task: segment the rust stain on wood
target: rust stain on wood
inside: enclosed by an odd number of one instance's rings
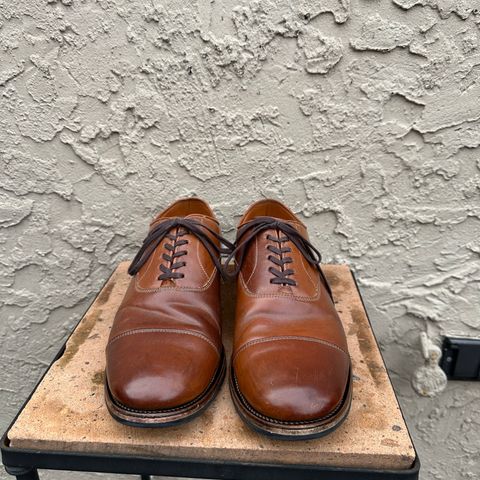
[[[75,330],[75,334],[71,336],[67,343],[65,351],[61,357],[57,361],[57,365],[60,367],[65,367],[77,353],[80,347],[88,338],[95,325],[101,318],[101,311],[95,309],[95,310],[85,315],[82,321]]]
[[[357,307],[358,306],[353,306],[350,311],[353,321],[353,323],[349,330],[350,334],[354,333],[358,340],[359,346],[366,364],[375,383],[379,386],[385,381],[385,369],[383,365],[379,363],[379,357],[376,343],[364,310]]]

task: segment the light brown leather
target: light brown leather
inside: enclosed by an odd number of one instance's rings
[[[196,236],[188,232],[181,238],[189,241],[179,248],[188,252],[180,258],[187,264],[178,270],[184,274],[183,278],[159,280],[160,265],[169,263],[161,256],[168,252],[164,244],[173,242],[166,237],[132,279],[114,320],[106,351],[106,373],[108,390],[107,395],[111,396],[109,408],[120,409],[116,416],[132,423],[142,423],[141,411],[158,412],[171,411],[177,421],[179,409],[194,402],[207,391],[221,367],[223,352],[221,332],[219,286],[219,272],[206,249]],[[193,219],[219,233],[219,224],[210,208],[202,199],[180,199],[157,216],[150,225],[150,231],[162,222],[173,217]],[[164,415],[157,423],[168,422],[170,415]],[[174,234],[184,227],[174,227],[170,233]],[[212,241],[218,246],[218,240],[208,233]],[[190,416],[192,408],[185,410],[184,416]],[[130,410],[135,418],[127,417]],[[149,422],[156,423],[154,415]]]
[[[286,265],[295,271],[290,277],[296,282],[296,286],[272,284],[271,261],[267,258],[272,253],[266,248],[271,242],[267,236],[285,236],[278,229],[268,229],[259,233],[249,244],[238,277],[234,348],[232,359],[232,385],[246,414],[258,420],[256,428],[269,430],[269,425],[280,425],[274,433],[281,433],[282,422],[298,424],[295,435],[301,435],[302,422],[309,423],[331,417],[342,408],[344,412],[349,410],[342,407],[349,386],[350,370],[350,359],[344,330],[326,285],[326,281],[315,265],[310,264],[291,241],[282,242],[282,247],[291,247],[291,252],[287,254],[293,261]],[[294,227],[304,238],[308,239],[307,228],[287,207],[275,200],[261,200],[250,207],[240,221],[239,227],[258,217],[274,217]]]

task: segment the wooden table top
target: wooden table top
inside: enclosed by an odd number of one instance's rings
[[[234,409],[226,381],[212,405],[196,419],[182,426],[163,429],[137,428],[121,425],[111,418],[104,404],[103,390],[105,359],[105,344],[117,309],[129,282],[127,273],[128,261],[120,264],[80,322],[69,339],[64,353],[51,367],[8,433],[11,446],[17,448],[77,452],[154,455],[160,457],[188,458],[262,463],[311,464],[330,466],[401,470],[410,468],[415,459],[415,452],[354,280],[347,265],[324,265],[323,269],[332,288],[337,308],[345,328],[353,364],[354,381],[353,400],[349,417],[337,431],[323,438],[306,441],[281,441],[268,438],[252,431],[240,420]],[[228,354],[231,350],[234,304],[234,282],[227,282],[223,287],[224,343]]]

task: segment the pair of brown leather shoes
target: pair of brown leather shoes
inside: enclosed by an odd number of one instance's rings
[[[151,427],[174,425],[190,419],[203,410],[218,392],[225,374],[226,362],[221,338],[220,299],[220,274],[227,274],[220,261],[222,251],[237,261],[233,273],[238,274],[235,333],[230,378],[230,389],[236,409],[247,424],[260,432],[286,439],[316,438],[334,430],[347,417],[352,395],[351,366],[344,330],[333,303],[329,287],[319,265],[321,256],[308,240],[306,228],[288,208],[274,200],[262,200],[252,205],[240,221],[235,245],[221,237],[219,224],[209,206],[199,198],[178,200],[155,218],[151,224],[149,233],[129,269],[133,278],[116,315],[106,350],[106,404],[113,417],[128,425]]]

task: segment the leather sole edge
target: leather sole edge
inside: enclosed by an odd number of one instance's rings
[[[232,367],[230,373],[229,385],[232,399],[237,412],[242,419],[249,427],[258,432],[269,437],[281,440],[306,440],[318,438],[328,435],[337,429],[346,419],[349,413],[351,405],[353,385],[352,370],[350,369],[347,387],[341,402],[333,415],[306,422],[283,422],[272,419],[270,420],[255,410],[243,397],[237,385],[234,372]]]

